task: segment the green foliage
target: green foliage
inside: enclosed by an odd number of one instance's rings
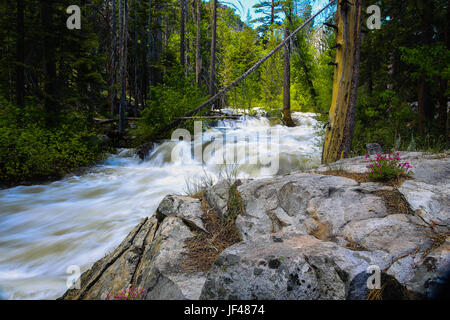
[[[20,109],[7,103],[2,100],[3,107],[0,111],[0,147],[2,151],[0,155],[0,178],[1,184],[8,184],[39,179],[45,179],[49,177],[58,177],[78,167],[91,165],[101,159],[102,155],[106,150],[98,140],[96,134],[88,128],[84,121],[66,118],[59,127],[49,129],[45,127],[45,119],[40,109],[35,106],[30,106]]]
[[[233,221],[238,217],[236,216],[241,215],[245,214],[245,204],[243,200],[241,195],[237,189],[238,185],[234,184],[229,188],[229,197],[227,205],[227,221]]]
[[[412,48],[402,47],[400,48],[401,58],[404,62],[415,67],[416,71],[411,73],[412,79],[418,79],[424,73],[429,81],[431,81],[436,77],[440,77],[448,81],[450,78],[450,50],[447,49],[443,43],[437,43],[432,46],[426,45],[422,45]]]
[[[358,94],[357,113],[354,135],[353,146],[353,151],[355,155],[364,153],[366,149],[365,145],[372,142],[376,142],[380,144],[384,150],[391,150],[395,145],[396,140],[400,138],[406,143],[407,139],[414,131],[413,125],[415,116],[411,111],[411,107],[409,104],[402,102],[397,93],[392,90],[387,89],[376,93],[371,96],[361,87]],[[403,144],[396,147],[399,148],[405,147]],[[370,122],[370,126],[366,125]]]
[[[225,86],[231,83],[256,63],[260,59],[263,57],[263,48],[259,45],[256,31],[246,27],[239,31],[226,27],[226,23],[219,21],[219,27],[222,31],[219,36],[219,40],[222,44],[222,49],[220,55],[220,59],[224,62],[218,68],[218,79]],[[259,82],[260,76],[260,70],[257,70],[246,78],[244,82],[239,85],[227,95],[227,101],[230,106],[241,108],[251,108],[260,98],[262,88]]]
[[[148,106],[143,110],[138,132],[144,141],[160,129],[167,125],[178,117],[182,116],[200,105],[206,98],[200,96],[200,91],[193,81],[192,77],[186,77],[179,71],[165,77],[163,84],[151,88],[150,95],[152,99],[147,101]]]
[[[448,2],[439,0],[428,1],[422,0],[401,2],[390,0],[383,0],[381,4],[383,17],[381,29],[369,31],[363,38],[361,53],[358,100],[353,148],[354,154],[364,154],[365,144],[371,142],[378,142],[386,150],[414,150],[440,152],[449,149],[447,106],[449,92],[448,83],[449,78],[450,52],[446,43]],[[421,90],[419,85],[424,82],[422,99],[423,103],[422,117],[419,117],[418,101]],[[420,119],[424,129],[419,133]]]
[[[377,181],[381,181],[385,182],[390,181],[397,180],[401,177],[407,177],[411,175],[410,168],[411,170],[412,166],[408,161],[402,162],[402,160],[399,153],[394,154],[392,153],[384,155],[378,154],[375,159],[371,160],[371,164],[367,167],[369,171],[367,176],[372,180]],[[366,158],[370,157],[366,153]]]

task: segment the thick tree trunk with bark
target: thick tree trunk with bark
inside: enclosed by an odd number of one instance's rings
[[[418,87],[418,104],[417,127],[420,135],[423,136],[425,135],[428,128],[429,122],[433,119],[434,113],[434,103],[432,100],[431,89],[429,83],[427,83],[426,75],[422,74],[419,80]],[[434,35],[433,24],[433,20],[434,4],[431,0],[428,4],[428,1],[422,1],[423,5],[424,11],[422,15],[421,27],[423,43],[430,46]]]
[[[201,53],[201,0],[196,0],[197,2],[197,15],[196,20],[197,18],[196,24],[197,22],[196,39],[196,81],[197,85],[200,85],[200,75],[202,62]]]
[[[185,67],[185,29],[186,11],[185,0],[180,0],[180,63],[183,68]]]
[[[121,18],[120,22],[121,26],[121,39],[120,43],[121,59],[121,91],[119,113],[119,133],[123,134],[125,130],[125,121],[126,103],[127,105],[126,97],[127,75],[127,39],[128,17],[128,0],[124,0],[123,7],[121,11]]]
[[[152,78],[151,73],[152,67],[151,69],[152,55],[152,37],[153,33],[152,28],[152,0],[149,0],[148,3],[149,12],[148,19],[147,27],[148,31],[147,55],[147,72],[148,88],[152,83]]]
[[[55,31],[53,24],[54,4],[53,0],[41,0],[40,4],[42,25],[45,31],[43,42],[44,77],[44,95],[45,93],[44,104],[47,115],[47,124],[51,126],[56,125],[56,118],[58,111],[57,101],[55,97],[57,85],[56,84],[57,79],[56,56]]]
[[[163,78],[162,68],[160,64],[163,47],[163,30],[162,26],[163,20],[162,14],[159,13],[155,15],[154,23],[152,33],[153,31],[152,44],[152,56],[151,60],[152,64],[151,71],[151,85],[155,86],[161,83]],[[160,11],[160,7],[157,6],[155,9],[156,11]]]
[[[446,93],[447,91],[448,85],[448,81],[445,79],[441,79],[440,82],[439,106],[439,127],[442,133],[445,137],[447,134],[447,121],[448,97]]]
[[[287,126],[291,127],[295,126],[295,125],[291,117],[291,113],[290,90],[290,41],[286,41],[284,48],[284,70],[283,93],[283,118],[284,122]],[[286,26],[284,35],[286,40],[289,35],[289,31]]]
[[[16,28],[17,30],[17,49],[16,56],[17,61],[16,72],[16,102],[19,107],[24,107],[24,80],[24,61],[25,63],[24,52],[25,35],[24,28],[24,0],[17,0],[17,24]]]
[[[108,101],[110,114],[113,115],[116,113],[116,101],[117,93],[114,87],[116,83],[117,79],[117,73],[116,69],[117,65],[116,63],[117,59],[117,52],[116,54],[117,46],[117,41],[116,14],[116,0],[112,0],[111,13],[109,10],[109,5],[107,5],[107,11],[108,25],[110,20],[112,27],[108,41],[107,39],[108,46],[109,58],[109,62],[107,66],[107,71],[109,75],[108,82]]]
[[[329,113],[329,121],[325,138],[322,156],[322,163],[329,163],[350,156],[352,143],[357,93],[361,42],[361,26],[362,0],[354,0],[351,3],[345,0],[339,0],[337,8],[336,19],[338,29],[337,34],[337,43],[341,45],[337,50],[336,57],[336,64],[333,83],[332,103]]]
[[[213,7],[212,8],[212,30],[211,51],[210,76],[209,93],[212,96],[214,96],[216,92],[215,73],[216,48],[216,40],[217,18],[217,0],[213,0],[212,3]]]

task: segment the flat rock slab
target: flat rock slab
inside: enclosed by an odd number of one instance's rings
[[[333,243],[319,240],[311,236],[306,235],[284,234],[278,234],[274,236],[259,237],[257,241],[245,242],[236,244],[224,251],[214,264],[208,276],[200,298],[208,300],[217,299],[251,299],[264,300],[268,299],[283,300],[327,300],[331,299],[338,300],[346,299],[350,282],[358,274],[366,271],[369,266],[382,260],[383,256],[371,255],[366,252],[354,251],[340,247]]]

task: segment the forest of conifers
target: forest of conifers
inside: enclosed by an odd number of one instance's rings
[[[239,2],[188,0],[83,0],[76,3],[72,0],[19,0],[0,2],[0,186],[59,176],[76,168],[88,166],[100,160],[113,147],[136,147],[160,136],[162,129],[173,120],[186,114],[239,77],[280,43],[288,33],[299,26],[328,1],[298,0],[260,1],[255,8],[258,14],[253,17],[242,10]],[[377,142],[385,149],[439,151],[449,149],[448,104],[450,67],[449,28],[450,9],[447,0],[363,0],[361,56],[352,155],[363,155],[366,143]],[[332,24],[335,18],[331,9],[296,35],[290,43],[290,86],[291,110],[314,113],[326,123],[331,100],[336,49],[335,30],[322,24]],[[215,107],[226,106],[251,111],[256,107],[262,108],[273,118],[283,120],[283,67],[285,51],[280,50],[259,68],[217,102]],[[366,26],[366,8],[374,3],[381,7],[381,29],[369,30]],[[76,4],[81,8],[81,29],[67,29],[67,7]],[[182,125],[191,127],[191,120]],[[166,139],[171,132],[164,132]]]

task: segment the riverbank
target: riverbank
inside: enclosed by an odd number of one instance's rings
[[[105,299],[107,294],[113,296],[123,290],[134,288],[145,289],[144,299],[363,299],[371,298],[418,299],[432,298],[435,291],[444,279],[450,265],[450,192],[450,158],[448,154],[434,155],[419,153],[402,153],[402,158],[413,164],[414,179],[404,181],[397,187],[370,182],[359,182],[345,177],[320,174],[335,170],[357,173],[362,173],[369,162],[362,157],[347,159],[309,171],[293,173],[278,177],[243,181],[238,185],[234,185],[243,204],[243,210],[231,218],[241,240],[222,251],[218,257],[207,269],[187,270],[185,266],[188,257],[192,257],[192,239],[205,239],[205,250],[218,251],[218,247],[208,243],[205,206],[201,201],[207,201],[208,206],[224,219],[229,219],[236,202],[230,199],[230,187],[222,182],[206,191],[200,199],[182,196],[167,196],[159,205],[155,213],[143,219],[112,253],[95,263],[93,267],[81,276],[81,290],[68,290],[62,299]],[[382,285],[379,290],[369,290],[366,286],[369,268],[380,270]],[[387,200],[386,194],[399,195],[405,205],[394,205]]]

